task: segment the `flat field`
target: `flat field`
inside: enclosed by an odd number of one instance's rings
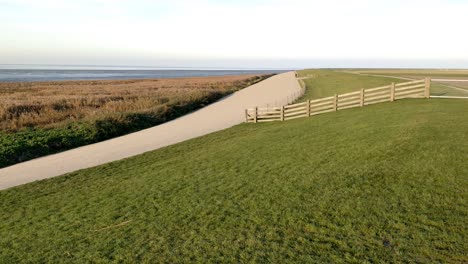
[[[307,87],[306,92],[302,98],[302,100],[309,99],[317,99],[332,96],[335,94],[341,94],[356,91],[362,89],[372,88],[391,84],[393,82],[398,83],[405,82],[405,80],[389,77],[378,77],[354,74],[341,71],[329,70],[303,70],[298,72],[300,77],[302,77]]]
[[[443,77],[457,78],[460,77],[468,77],[468,70],[454,70],[432,69],[351,69],[350,71],[363,74],[371,74],[375,75],[380,74],[386,75],[403,76],[409,76],[430,77],[436,78]]]
[[[163,115],[172,108],[205,100],[210,103],[212,97],[218,98],[247,86],[262,79],[262,76],[250,75],[237,76],[207,77],[194,78],[164,79],[81,81],[5,83],[0,83],[0,131],[17,131],[23,128],[34,127],[56,127],[72,121],[92,120],[103,119],[114,116],[118,113],[131,113],[158,112]]]
[[[54,178],[21,186],[0,192],[0,263],[70,263],[74,262],[183,263],[193,262],[210,263],[241,263],[250,262],[273,263],[468,263],[468,164],[465,159],[468,152],[468,104],[462,100],[432,99],[409,99],[335,112],[291,121],[259,124],[246,124],[120,161]],[[374,78],[368,83],[348,83],[353,87],[376,85]]]
[[[0,167],[2,167],[37,157],[100,141],[163,123],[209,104],[229,94],[269,77],[269,75],[244,75],[237,76],[144,80],[88,81],[0,83],[0,160]]]
[[[466,90],[468,96],[468,78],[457,78],[457,80],[464,80],[462,81],[452,81],[448,80],[446,81],[439,80],[436,82],[443,84],[459,88],[462,88]]]
[[[382,69],[375,69],[371,70],[353,70],[347,71],[354,73],[363,75],[386,76],[398,77],[408,79],[420,79],[426,77],[430,77],[434,79],[431,91],[431,95],[463,96],[468,96],[468,70],[439,70],[431,69],[433,70],[415,69],[404,69],[398,70],[394,69],[390,70]],[[442,81],[437,79],[466,80],[462,82],[458,81]]]

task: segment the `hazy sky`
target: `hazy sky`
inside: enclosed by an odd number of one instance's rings
[[[206,0],[0,0],[0,64],[82,64],[113,65],[231,67],[275,68],[284,67],[468,67],[468,0],[463,0],[348,0],[291,0],[287,1],[247,0],[218,1]]]

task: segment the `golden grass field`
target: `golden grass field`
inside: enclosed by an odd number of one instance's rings
[[[56,127],[65,122],[87,120],[98,120],[119,113],[134,113],[151,111],[163,113],[173,106],[184,105],[218,95],[219,97],[230,93],[266,78],[266,76],[256,75],[243,75],[237,76],[202,77],[192,78],[164,79],[124,80],[78,81],[0,83],[0,131],[14,132],[27,127]]]

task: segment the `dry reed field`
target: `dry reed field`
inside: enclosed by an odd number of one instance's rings
[[[0,119],[0,127],[2,131],[14,132],[27,127],[53,127],[67,122],[81,120],[97,120],[124,112],[137,113],[149,111],[159,113],[163,113],[167,111],[173,106],[185,105],[214,96],[218,98],[247,86],[264,78],[264,76],[252,75],[243,75],[239,76],[229,76],[171,79],[81,81],[42,82],[20,83],[0,83]]]
[[[0,168],[23,161],[112,138],[160,124],[181,116],[213,102],[229,94],[267,78],[272,75],[241,75],[237,76],[203,77],[193,78],[163,79],[82,81],[0,83]]]

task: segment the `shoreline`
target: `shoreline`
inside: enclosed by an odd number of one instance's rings
[[[63,85],[84,83],[85,84],[107,84],[130,83],[138,82],[165,81],[178,81],[185,80],[189,81],[204,80],[210,80],[227,78],[250,77],[258,76],[271,75],[266,73],[245,73],[247,74],[225,75],[196,76],[167,77],[155,78],[128,78],[122,79],[118,78],[110,79],[69,79],[49,80],[27,81],[0,81],[0,89],[2,85],[15,84],[29,84],[33,85],[38,84],[46,84]],[[271,73],[275,75],[279,73]]]

